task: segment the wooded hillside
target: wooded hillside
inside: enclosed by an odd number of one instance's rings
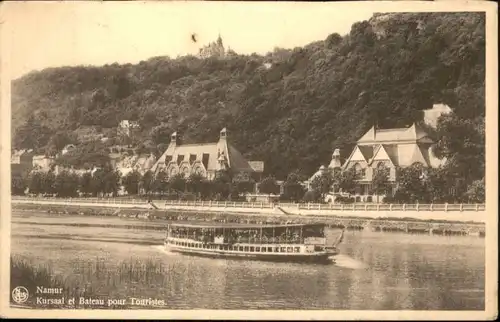
[[[436,134],[442,155],[454,156],[466,153],[458,163],[483,169],[473,175],[474,179],[484,176],[485,56],[485,17],[483,13],[420,13],[380,15],[353,25],[350,34],[343,36],[333,33],[325,39],[294,50],[278,49],[264,56],[257,55],[202,59],[190,56],[173,59],[166,57],[155,57],[137,64],[51,68],[23,76],[12,83],[13,148],[34,148],[51,153],[68,143],[83,140],[81,133],[90,130],[112,138],[104,146],[115,144],[116,127],[122,119],[137,120],[143,128],[131,143],[143,150],[155,151],[167,144],[172,131],[182,131],[185,142],[203,142],[216,141],[221,128],[228,127],[230,140],[248,159],[265,161],[265,171],[283,179],[295,169],[310,176],[321,164],[327,164],[335,147],[347,155],[353,142],[377,121],[379,127],[403,127],[423,118],[422,110],[441,102],[453,108],[455,115],[442,122]],[[86,154],[92,153],[85,142]],[[269,61],[273,67],[265,67]]]

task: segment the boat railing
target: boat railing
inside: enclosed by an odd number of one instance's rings
[[[239,243],[246,244],[304,244],[304,238],[294,238],[272,237],[265,237],[261,238],[257,237],[242,237],[238,238],[224,238],[221,242],[227,244],[235,244]],[[172,238],[187,239],[194,241],[209,243],[215,243],[216,241],[213,237],[207,236],[196,236],[184,234],[177,234],[169,236]]]

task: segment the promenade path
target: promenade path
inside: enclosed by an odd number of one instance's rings
[[[282,203],[276,205],[261,203],[196,201],[175,201],[153,200],[152,205],[144,200],[122,199],[85,199],[81,198],[73,199],[39,198],[12,197],[12,204],[66,205],[70,206],[120,208],[150,209],[206,212],[211,213],[216,212],[227,213],[281,215],[285,214],[305,216],[327,216],[372,218],[430,220],[486,223],[486,210],[484,205],[461,205],[455,204],[451,205],[431,205],[425,204],[417,205],[357,204],[345,205],[311,204],[290,204]]]

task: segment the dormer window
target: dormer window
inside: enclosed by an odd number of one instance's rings
[[[190,154],[189,159],[189,163],[192,164],[196,161],[197,157],[196,158],[196,154]]]

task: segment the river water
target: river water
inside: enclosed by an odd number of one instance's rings
[[[347,232],[340,248],[341,253],[331,265],[276,263],[240,260],[211,259],[168,253],[162,250],[162,223],[134,219],[64,216],[17,212],[12,215],[11,254],[37,265],[51,266],[55,273],[80,283],[91,284],[102,297],[133,297],[163,300],[167,309],[301,309],[410,310],[485,310],[485,240],[477,237],[452,237],[373,232]],[[132,263],[136,267],[153,267],[153,272],[136,275],[124,273]],[[333,238],[339,231],[332,230],[328,234]],[[90,274],[81,273],[86,269]]]

